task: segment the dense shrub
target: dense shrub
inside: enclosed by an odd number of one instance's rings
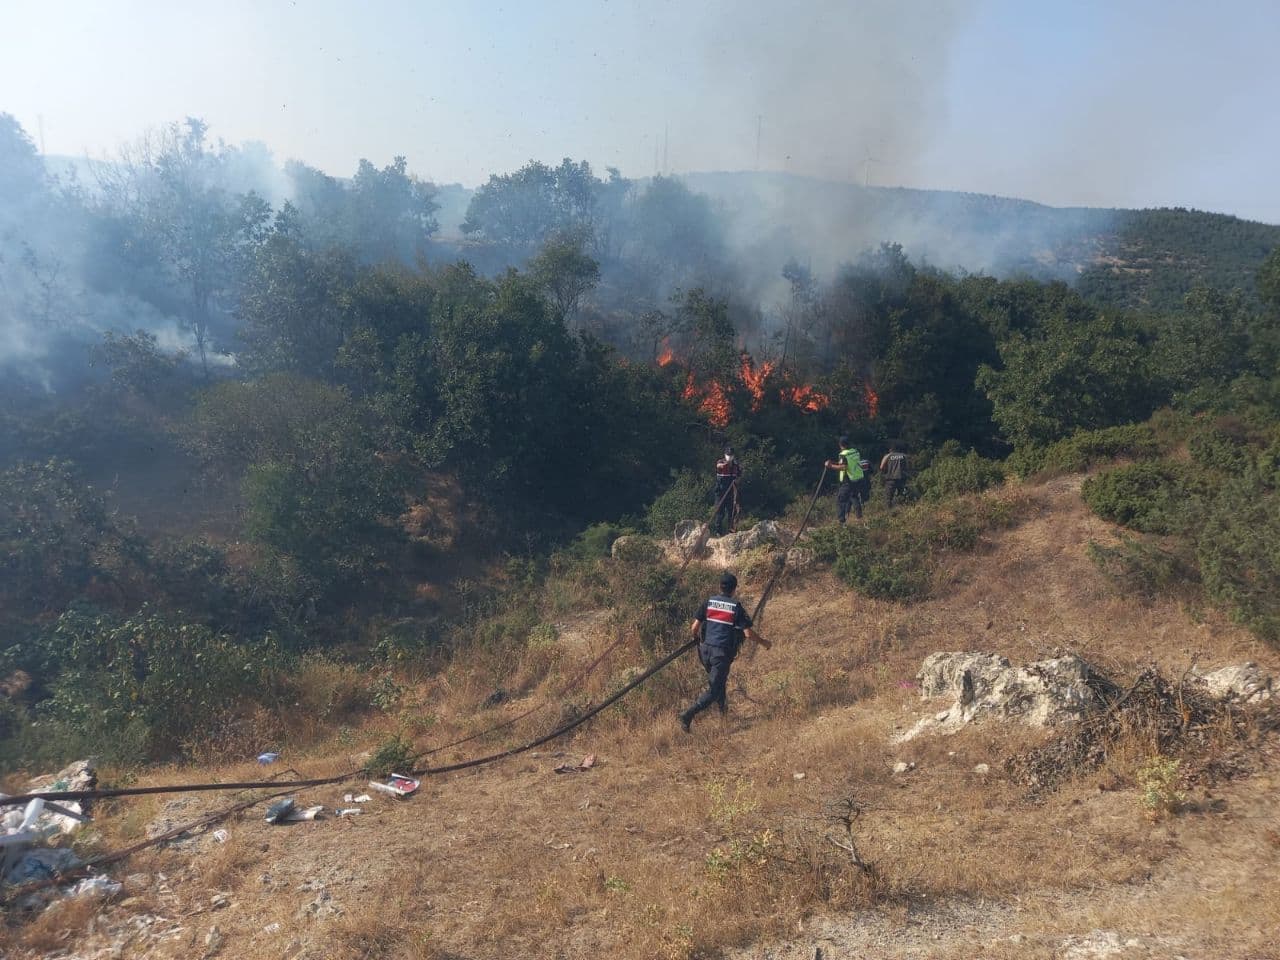
[[[1092,510],[1104,519],[1145,533],[1172,534],[1184,531],[1191,519],[1192,506],[1189,502],[1204,485],[1193,477],[1192,470],[1185,465],[1166,460],[1141,462],[1120,467],[1087,479],[1082,488],[1082,495]]]
[[[46,696],[35,704],[33,734],[72,753],[90,751],[124,763],[167,756],[180,749],[186,740],[206,734],[216,720],[242,702],[271,696],[282,666],[274,644],[267,640],[246,644],[199,626],[174,620],[145,609],[132,617],[120,619],[77,608],[62,615],[51,627],[35,636],[22,651],[6,651],[6,661],[24,660],[39,671]]]
[[[609,556],[611,547],[614,541],[627,531],[611,523],[598,523],[590,526],[583,530],[562,552],[564,558],[579,561],[588,561]]]
[[[709,474],[685,470],[674,476],[672,485],[651,504],[645,519],[646,526],[651,534],[660,538],[669,538],[678,522],[689,519],[708,520],[715,504],[714,493],[714,483]]]
[[[0,622],[10,616],[34,616],[49,610],[58,610],[91,590],[101,593],[125,591],[138,577],[147,554],[145,543],[110,511],[104,499],[67,462],[52,460],[41,463],[23,462],[0,474]]]
[[[1252,453],[1250,449],[1250,434],[1246,426],[1233,418],[1221,418],[1216,422],[1203,425],[1192,432],[1187,444],[1189,455],[1197,467],[1230,477],[1240,475],[1248,470],[1252,462]]]
[[[1214,502],[1196,536],[1196,555],[1207,594],[1226,608],[1232,617],[1272,643],[1280,643],[1280,492],[1243,479],[1228,484]]]
[[[1270,430],[1255,432],[1234,421],[1221,420],[1195,429],[1187,445],[1194,459],[1190,465],[1164,460],[1132,464],[1092,477],[1081,489],[1087,503],[1098,515],[1136,530],[1175,537],[1167,546],[1132,540],[1113,548],[1094,547],[1094,557],[1107,573],[1123,585],[1147,595],[1175,588],[1178,584],[1199,579],[1207,596],[1264,639],[1280,643],[1280,472],[1280,441],[1271,440]]]
[[[1019,475],[1025,477],[1037,474],[1052,475],[1083,472],[1096,465],[1122,458],[1144,459],[1159,456],[1166,450],[1150,423],[1132,424],[1081,432],[1045,447],[1023,447],[1009,457],[1008,466]]]
[[[912,486],[918,495],[927,500],[938,501],[958,495],[979,493],[1004,481],[1005,469],[1001,463],[981,457],[975,450],[963,456],[939,457],[913,479]]]
[[[893,513],[870,515],[865,522],[821,528],[813,532],[812,545],[818,560],[831,563],[837,575],[864,594],[881,599],[907,602],[922,599],[930,594],[939,562],[944,553],[973,551],[984,533],[1016,523],[1018,512],[1016,503],[984,497],[965,497],[942,506],[919,504]]]

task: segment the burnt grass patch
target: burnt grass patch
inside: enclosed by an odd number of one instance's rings
[[[1207,786],[1254,772],[1260,761],[1259,742],[1280,729],[1280,705],[1273,700],[1255,704],[1244,704],[1215,696],[1198,683],[1187,683],[1187,674],[1173,680],[1153,667],[1142,670],[1127,688],[1107,683],[1098,689],[1107,705],[1040,745],[1007,757],[1002,766],[1011,779],[1026,786],[1028,801],[1037,802],[1080,775],[1099,770],[1120,752],[1136,752],[1151,757],[1171,757],[1181,761],[1185,784]]]

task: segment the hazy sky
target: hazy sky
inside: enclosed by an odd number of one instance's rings
[[[740,0],[526,0],[522,2],[367,0],[219,0],[196,5],[185,0],[0,0],[0,109],[17,117],[50,153],[102,155],[156,123],[196,114],[227,141],[262,140],[283,160],[292,156],[343,175],[363,156],[381,164],[400,153],[425,178],[472,185],[529,160],[574,157],[643,177],[665,162],[669,170],[749,169],[759,167],[882,184],[972,190],[1063,204],[1191,205],[1280,223],[1280,97],[1280,3],[1275,0],[1108,0],[1044,3],[1033,0]]]

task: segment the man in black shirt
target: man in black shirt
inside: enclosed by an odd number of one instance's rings
[[[690,707],[679,716],[681,727],[686,733],[690,732],[692,720],[700,712],[715,702],[723,715],[727,709],[727,682],[731,664],[744,637],[768,649],[772,646],[766,639],[754,633],[750,616],[740,602],[733,598],[738,582],[733,574],[726,572],[720,579],[720,593],[708,599],[702,606],[691,625],[692,634],[699,639],[699,657],[708,674],[708,687]]]

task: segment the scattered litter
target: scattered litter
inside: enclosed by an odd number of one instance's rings
[[[794,780],[799,781],[806,779],[806,774],[803,772],[796,772],[792,774]]]
[[[271,934],[279,932],[283,926],[278,922],[272,922],[263,927],[263,933]]]
[[[228,908],[231,902],[229,897],[226,893],[220,892],[214,894],[210,899],[210,905],[212,909],[216,910]]]
[[[983,776],[987,775],[990,771],[989,765],[985,763],[979,763],[974,768],[974,773]]]
[[[229,838],[229,832],[225,829],[219,829],[212,832],[213,839],[219,843],[225,843]]]
[[[93,790],[97,782],[95,762],[92,758],[73,762],[54,775],[35,778],[28,782],[32,792],[52,792]]]
[[[589,754],[578,764],[574,764],[566,762],[554,768],[554,772],[559,774],[580,772],[589,770],[595,766],[597,758],[595,754]]]
[[[915,762],[909,762],[901,761],[896,763],[893,769],[894,774],[903,774],[915,769]]]
[[[17,885],[53,879],[82,865],[80,858],[70,850],[62,848],[45,848],[22,850],[17,843],[0,848],[6,852],[6,862],[5,879],[8,883]],[[13,839],[12,837],[0,838],[0,842]],[[12,855],[12,863],[7,859]]]
[[[123,891],[123,885],[104,876],[93,876],[81,880],[71,887],[67,894],[74,899],[109,899],[117,896]]]
[[[365,794],[355,795],[351,793],[348,793],[343,796],[343,803],[366,803],[372,800],[371,795]]]
[[[352,808],[340,808],[335,811],[336,816],[341,817],[359,815],[363,813],[363,809],[358,807]]]
[[[268,765],[280,760],[281,754],[277,752],[265,752],[257,756],[257,762],[262,765]]]
[[[267,810],[264,818],[267,823],[275,824],[283,822],[287,819],[289,814],[294,810],[296,803],[295,799],[291,797],[288,797],[275,801]]]
[[[392,773],[386,782],[370,781],[369,786],[373,789],[399,797],[408,796],[417,791],[421,785],[419,780]]]
[[[296,806],[287,813],[284,818],[287,821],[292,822],[311,821],[319,818],[325,808],[321,805],[317,805],[304,809],[297,808]]]

